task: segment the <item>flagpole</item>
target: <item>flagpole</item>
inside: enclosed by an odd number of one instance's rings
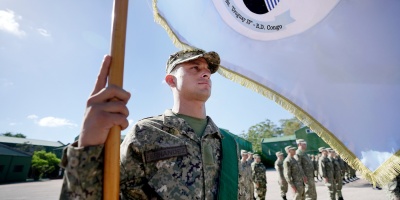
[[[127,24],[128,0],[114,0],[112,22],[111,45],[111,65],[108,80],[108,84],[111,84],[122,87],[123,83],[124,58],[125,52],[126,28]],[[120,126],[113,126],[109,133],[105,144],[104,167],[103,192],[103,199],[108,200],[115,200],[119,199],[120,183],[120,154],[121,130]]]

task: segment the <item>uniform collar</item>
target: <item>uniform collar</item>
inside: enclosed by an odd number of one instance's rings
[[[176,116],[172,111],[171,109],[167,109],[164,113],[163,116],[164,120],[163,121],[164,125],[175,129],[175,134],[179,134],[180,133],[184,135],[186,135],[193,140],[200,142],[193,130],[185,120]],[[207,123],[206,127],[204,131],[203,137],[213,134],[222,139],[222,135],[220,134],[219,129],[208,115],[207,117]]]

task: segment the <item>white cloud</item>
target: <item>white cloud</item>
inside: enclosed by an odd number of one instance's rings
[[[33,114],[26,117],[29,119],[32,119],[33,120],[38,118],[38,116]]]
[[[3,87],[10,87],[14,85],[14,83],[6,79],[0,79],[0,85]]]
[[[29,115],[27,118],[34,121],[34,122],[40,126],[45,127],[59,127],[64,126],[73,127],[77,127],[77,124],[73,123],[66,119],[62,118],[58,118],[50,116],[39,119],[40,118],[36,115],[32,114],[33,115]]]
[[[43,117],[45,118],[41,118],[37,123],[40,125],[38,126],[49,127],[57,127],[64,126],[77,127],[77,124],[75,124],[66,119],[53,117]]]
[[[8,125],[13,126],[17,125],[17,123],[13,122],[12,122]]]
[[[361,162],[372,171],[374,171],[383,163],[393,155],[393,153],[387,152],[382,152],[370,150],[366,151],[361,151],[362,155]]]
[[[17,21],[17,20],[21,20],[23,18],[20,16],[16,16],[13,11],[9,10],[0,10],[0,30],[11,33],[12,34],[21,37],[26,35],[26,33],[22,30],[20,29],[20,25]]]
[[[40,33],[39,34],[45,37],[50,37],[51,35],[47,30],[40,28],[39,28],[36,30]]]
[[[129,122],[129,126],[133,124],[134,122],[134,120],[133,119],[129,119],[128,122]]]

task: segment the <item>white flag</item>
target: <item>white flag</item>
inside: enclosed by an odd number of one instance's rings
[[[398,25],[400,21],[400,0],[385,0],[381,1],[365,0],[342,1],[338,0],[209,0],[160,0],[153,3],[155,20],[165,28],[173,41],[180,48],[196,47],[220,53],[222,61],[219,73],[273,100],[292,113],[313,130],[366,178],[375,183],[384,184],[400,173],[400,138],[398,120],[400,109],[400,29]]]

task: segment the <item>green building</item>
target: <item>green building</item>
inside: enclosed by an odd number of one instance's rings
[[[29,154],[22,151],[17,150],[7,146],[7,145],[0,144],[0,183],[9,182],[11,182],[26,181],[30,168],[31,165],[32,155]]]
[[[318,150],[319,147],[331,147],[326,143],[314,132],[308,127],[304,127],[295,131],[294,135],[278,137],[268,138],[264,138],[261,143],[262,153],[266,160],[266,164],[271,167],[273,165],[277,158],[275,154],[276,152],[280,151],[286,155],[284,148],[289,145],[297,147],[296,140],[299,139],[304,139],[307,143],[307,154],[311,154],[315,155],[319,153]]]

